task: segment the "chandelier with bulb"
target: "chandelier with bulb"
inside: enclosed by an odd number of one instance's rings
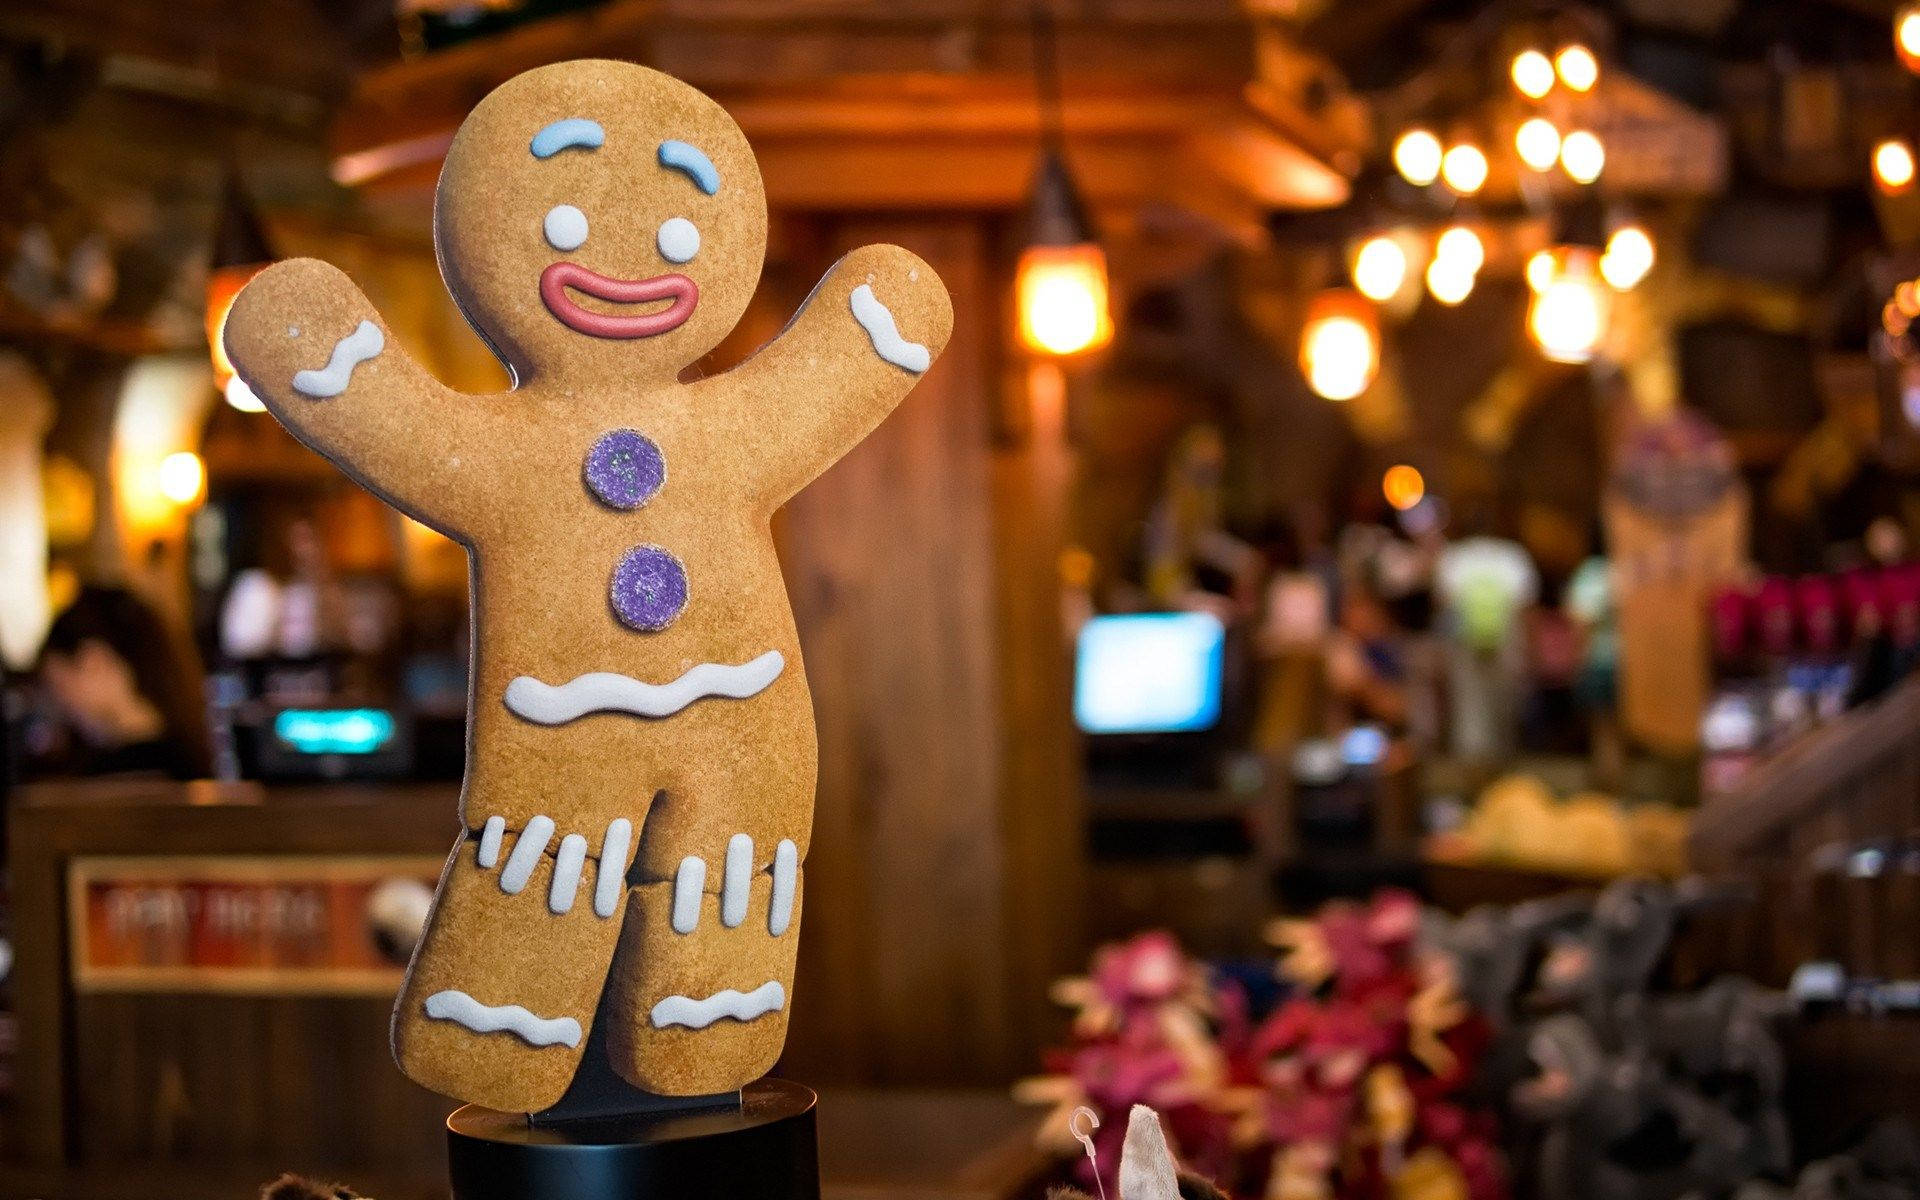
[[[1526,255],[1524,274],[1531,294],[1525,320],[1527,333],[1546,359],[1572,363],[1590,362],[1605,343],[1615,295],[1636,288],[1654,268],[1657,247],[1649,230],[1617,211],[1608,222],[1601,197],[1609,157],[1601,122],[1605,66],[1586,29],[1572,18],[1550,17],[1496,32],[1485,53],[1487,85],[1468,107],[1426,112],[1400,126],[1388,144],[1394,186],[1405,186],[1393,207],[1418,214],[1387,222],[1369,221],[1347,248],[1348,287],[1326,291],[1313,302],[1302,331],[1301,366],[1315,392],[1330,400],[1349,400],[1371,383],[1380,361],[1380,313],[1403,315],[1424,300],[1449,308],[1467,302],[1491,257],[1514,263],[1514,239],[1482,214],[1489,197],[1516,195],[1530,214],[1558,227],[1570,212],[1588,232]],[[1889,150],[1884,166],[1901,187],[1912,186],[1914,157]],[[1919,14],[1910,31],[1920,53]]]

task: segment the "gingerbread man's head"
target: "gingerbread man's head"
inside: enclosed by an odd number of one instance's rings
[[[447,155],[436,197],[435,236],[443,274],[466,316],[522,380],[609,377],[640,381],[668,379],[711,349],[734,327],[754,291],[764,255],[767,219],[763,186],[752,151],[734,121],[713,100],[670,76],[630,63],[585,59],[522,73],[488,95],[462,124]]]

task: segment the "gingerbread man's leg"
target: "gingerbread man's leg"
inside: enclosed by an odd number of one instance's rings
[[[792,997],[816,759],[810,720],[793,715],[808,736],[758,744],[758,753],[708,754],[660,798],[649,815],[639,867],[609,985],[607,1044],[615,1070],[636,1086],[664,1095],[704,1095],[730,1090],[767,1072],[784,1044]],[[790,698],[804,705],[804,690],[796,687]]]
[[[751,874],[739,866],[744,856],[737,848],[730,856],[735,875],[715,894],[686,879],[633,887],[625,927],[609,988],[607,1044],[614,1069],[634,1085],[662,1095],[692,1096],[719,1093],[768,1072],[785,1043],[797,952],[803,880],[796,851],[781,852],[771,870]]]
[[[622,820],[604,835],[601,855],[589,855],[584,835],[556,830],[546,817],[535,817],[525,830],[507,830],[498,817],[461,840],[441,880],[432,917],[396,1007],[393,1031],[395,1055],[406,1074],[426,1087],[504,1111],[529,1113],[549,1107],[563,1096],[581,1058],[627,903],[626,875],[635,848],[632,823]],[[538,970],[516,969],[537,960]]]

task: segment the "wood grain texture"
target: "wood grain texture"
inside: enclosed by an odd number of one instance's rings
[[[945,356],[884,427],[787,506],[778,535],[816,700],[822,764],[800,980],[785,1070],[810,1081],[1001,1082],[1032,1066],[1046,1023],[1045,982],[1082,952],[1078,932],[1081,852],[1071,739],[1065,736],[1065,664],[1060,649],[1054,539],[1065,494],[1065,448],[1058,442],[994,447],[991,414],[1005,378],[994,314],[1006,281],[992,266],[990,227],[983,221],[902,217],[821,223],[823,252],[880,236],[909,247],[938,269],[963,314]]]
[[[358,1162],[373,1167],[437,1162],[443,1152],[437,1124],[451,1106],[405,1080],[393,1067],[387,1048],[388,999],[118,995],[72,996],[67,981],[64,880],[71,859],[91,855],[437,854],[454,830],[452,787],[297,787],[263,790],[257,785],[174,784],[162,781],[90,781],[25,788],[11,810],[10,866],[16,915],[19,1102],[6,1131],[8,1158],[39,1167],[212,1157],[326,1165]]]
[[[881,429],[788,506],[783,534],[786,570],[814,687],[822,753],[815,859],[809,861],[811,918],[831,926],[827,947],[803,937],[801,973],[812,980],[796,997],[793,1069],[828,1079],[981,1079],[1004,1054],[1005,987],[1000,940],[996,701],[994,696],[991,549],[983,331],[968,321],[957,327],[947,355]],[[848,222],[833,231],[842,245],[882,236],[917,249],[945,278],[962,312],[975,305],[985,284],[982,239],[972,226],[929,222]],[[824,952],[832,960],[816,969],[809,960]],[[842,942],[858,928],[858,945]]]

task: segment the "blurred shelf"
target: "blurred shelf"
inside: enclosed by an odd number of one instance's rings
[[[186,351],[197,344],[163,337],[147,323],[122,318],[70,317],[47,317],[10,302],[0,303],[0,337],[71,346],[119,356],[132,357]]]
[[[1605,879],[1502,864],[1449,862],[1428,859],[1421,862],[1420,872],[1427,898],[1443,910],[1458,913],[1482,904],[1508,905],[1571,892],[1596,892],[1607,884]]]

